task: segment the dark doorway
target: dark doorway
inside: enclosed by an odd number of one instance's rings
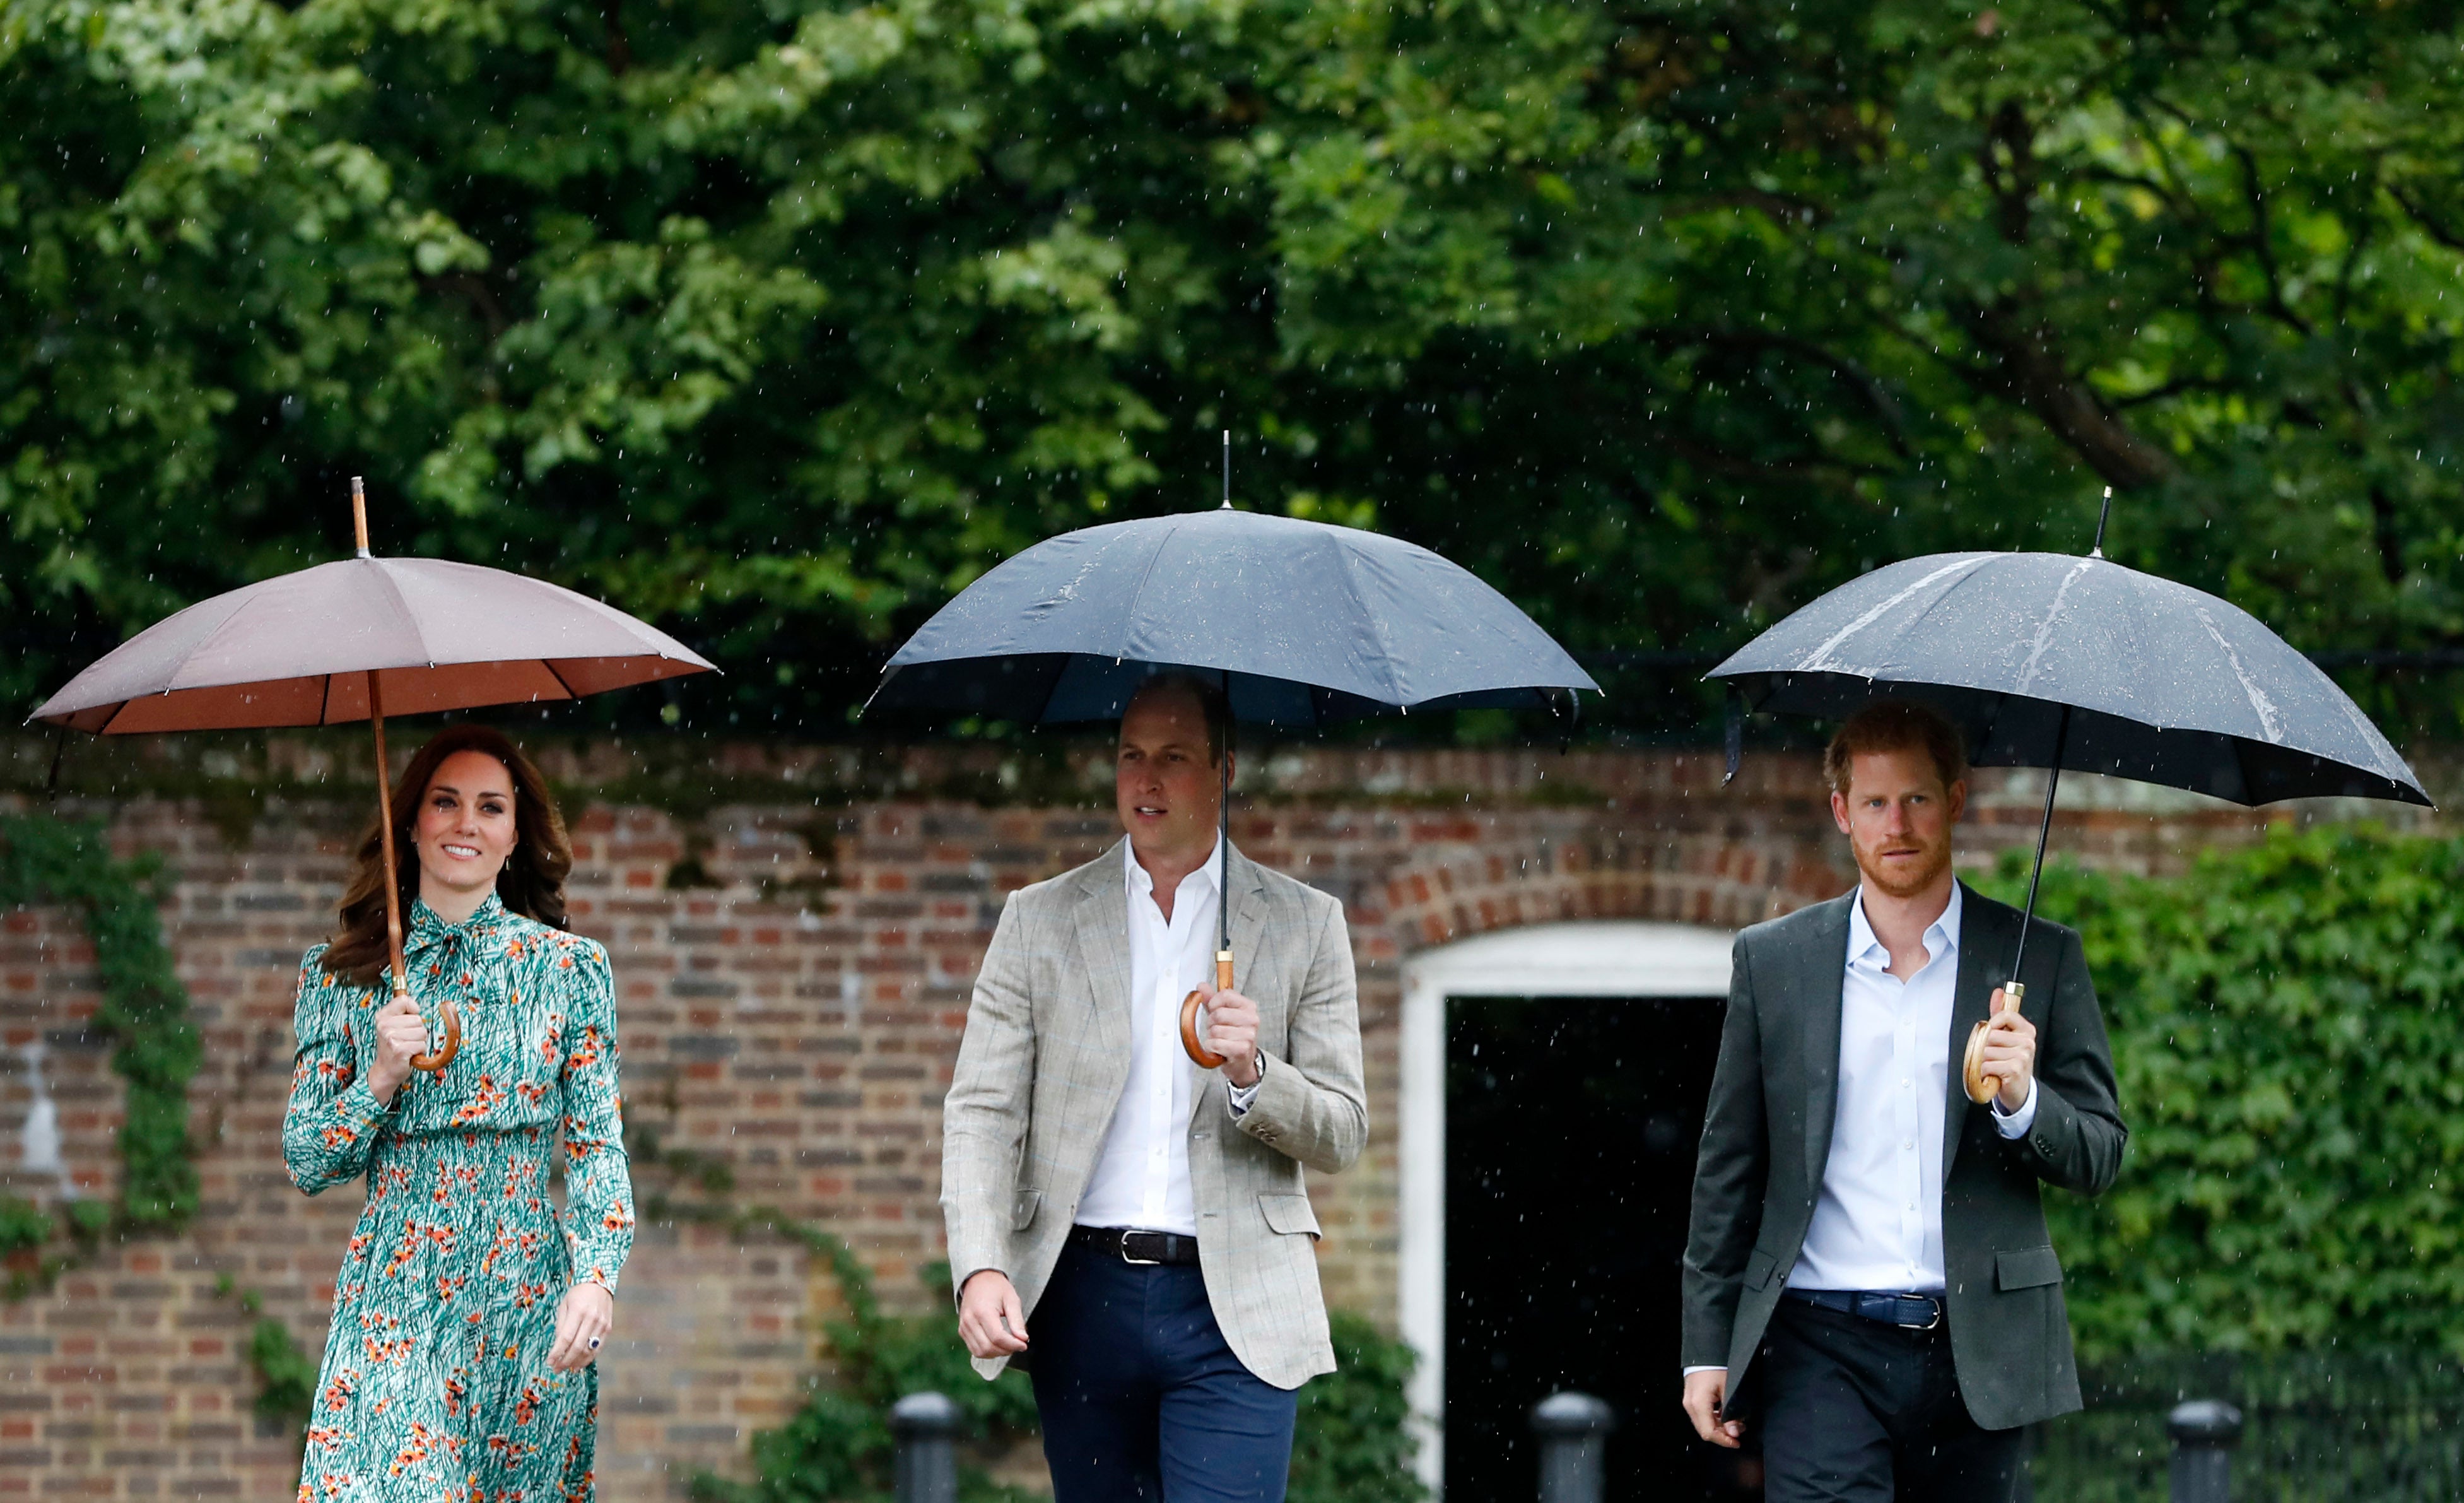
[[[1447,1053],[1445,1489],[1450,1503],[1511,1503],[1535,1496],[1536,1465],[1526,1420],[1531,1404],[1558,1389],[1579,1389],[1609,1401],[1620,1419],[1607,1448],[1609,1503],[1728,1502],[1760,1495],[1752,1462],[1697,1441],[1681,1410],[1679,1285],[1694,1160],[1722,1024],[1722,999],[1458,998],[1449,1002]]]

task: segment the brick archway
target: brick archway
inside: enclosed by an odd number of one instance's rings
[[[1683,834],[1652,841],[1596,838],[1539,842],[1520,852],[1466,848],[1435,851],[1396,871],[1384,883],[1386,930],[1400,956],[1495,930],[1531,924],[1594,919],[1621,919],[1694,923],[1734,930],[1844,892],[1850,880],[1823,848],[1801,840],[1734,840],[1714,834]]]

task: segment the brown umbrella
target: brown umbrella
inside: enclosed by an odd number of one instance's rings
[[[374,734],[382,855],[387,873],[396,870],[383,719],[389,706],[396,715],[559,700],[710,670],[715,666],[663,632],[574,591],[501,570],[428,559],[379,559],[369,552],[363,480],[351,482],[358,556],[248,586],[192,606],[150,627],[86,669],[34,713],[37,720],[103,735],[371,722]],[[385,882],[394,994],[407,996],[397,883]],[[445,1046],[411,1061],[421,1070],[441,1070],[459,1049],[459,1021],[449,1000],[444,1006]]]

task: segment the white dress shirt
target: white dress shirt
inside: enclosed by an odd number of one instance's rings
[[[1941,1212],[1945,1125],[1950,1086],[1949,1042],[1964,901],[1962,887],[1954,881],[1947,909],[1923,934],[1926,962],[1905,982],[1889,974],[1890,955],[1872,930],[1859,889],[1851,906],[1843,980],[1835,1118],[1819,1198],[1788,1285],[1799,1289],[1943,1293],[1946,1282]],[[2036,1104],[2033,1080],[2028,1099],[2014,1115],[1992,1114],[2004,1138],[2020,1138],[2032,1123]]]
[[[1187,1139],[1197,1071],[1181,1047],[1178,1019],[1182,999],[1194,988],[1213,984],[1213,956],[1219,934],[1221,838],[1217,848],[1175,891],[1172,917],[1167,921],[1154,899],[1154,881],[1127,841],[1123,843],[1130,965],[1130,1067],[1128,1080],[1075,1216],[1077,1226],[1122,1227],[1197,1235]],[[1238,1116],[1255,1095],[1256,1084],[1246,1090],[1229,1090],[1231,1111]]]
[[[1964,888],[1954,881],[1947,909],[1922,936],[1927,962],[1904,983],[1889,974],[1890,954],[1875,935],[1863,907],[1861,886],[1852,897],[1841,997],[1840,1038],[1833,1131],[1819,1198],[1786,1286],[1798,1289],[1943,1293],[1946,1284],[1941,1208],[1950,1028],[1954,1006]],[[1991,1109],[1996,1128],[2005,1138],[2020,1138],[2032,1125],[2037,1103],[2034,1079],[2020,1110],[2005,1116],[1997,1098]]]

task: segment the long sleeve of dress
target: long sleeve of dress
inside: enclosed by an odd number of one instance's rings
[[[294,1183],[309,1196],[359,1178],[366,1169],[371,1150],[393,1111],[376,1100],[365,1082],[359,1030],[368,1018],[364,991],[325,973],[319,962],[325,946],[309,949],[300,968],[295,1009],[297,1044],[294,1074],[283,1132],[285,1162]]]
[[[575,1283],[597,1283],[613,1293],[632,1244],[635,1216],[628,1160],[623,1138],[618,1045],[611,969],[605,949],[593,942],[579,941],[565,959],[572,964],[572,991],[566,1028],[567,1050],[561,1077],[563,1098],[562,1131],[567,1158],[567,1234]]]

